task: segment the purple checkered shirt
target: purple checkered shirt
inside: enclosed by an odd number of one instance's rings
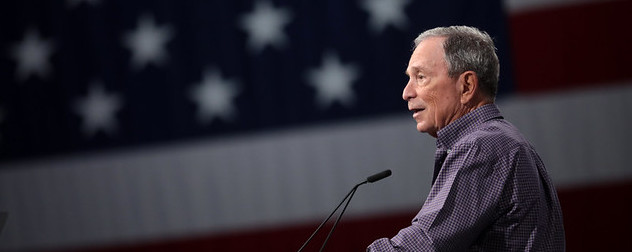
[[[561,209],[555,189],[548,176],[543,163],[534,149],[512,124],[503,119],[496,105],[488,104],[476,109],[451,123],[438,132],[436,162],[432,188],[423,206],[412,222],[411,226],[403,228],[395,237],[378,239],[368,247],[366,251],[565,251],[565,243]]]

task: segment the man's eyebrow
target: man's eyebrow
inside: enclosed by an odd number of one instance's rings
[[[405,75],[409,76],[409,75],[408,71],[410,70],[412,72],[418,72],[423,71],[423,68],[416,66],[411,66],[413,67],[408,67],[404,72]]]

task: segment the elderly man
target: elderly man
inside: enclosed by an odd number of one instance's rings
[[[512,124],[504,120],[494,102],[498,87],[499,65],[493,42],[488,34],[471,27],[453,26],[436,28],[421,33],[415,41],[415,47],[406,70],[409,80],[403,91],[403,97],[416,122],[417,130],[437,138],[434,172],[431,190],[424,204],[410,226],[402,229],[395,237],[378,239],[368,247],[367,251],[564,251],[565,243],[561,209],[555,189],[548,176],[543,163],[534,149]]]

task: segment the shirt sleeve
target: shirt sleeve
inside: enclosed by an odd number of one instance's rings
[[[498,215],[498,208],[506,177],[502,173],[512,162],[509,157],[513,156],[505,150],[504,158],[493,152],[489,153],[476,144],[469,143],[455,146],[448,155],[426,200],[421,210],[413,220],[411,225],[401,230],[397,235],[390,239],[384,238],[376,240],[368,247],[366,251],[465,251],[493,221]]]

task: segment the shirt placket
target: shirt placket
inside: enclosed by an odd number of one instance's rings
[[[435,153],[435,160],[433,176],[432,181],[433,186],[435,182],[446,158],[448,153],[447,149],[443,148],[437,148],[436,152]]]

